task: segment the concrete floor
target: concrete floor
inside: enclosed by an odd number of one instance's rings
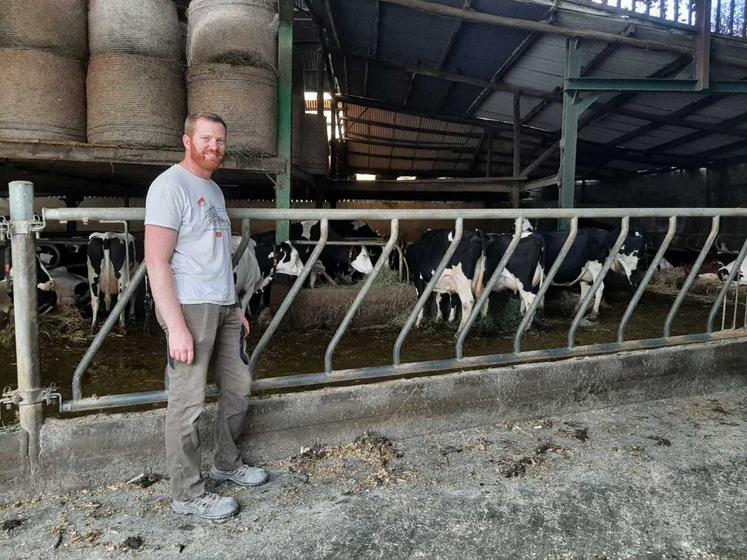
[[[167,480],[144,488],[112,479],[110,486],[9,504],[0,508],[0,558],[26,559],[51,558],[112,558],[127,554],[143,558],[394,559],[562,558],[747,559],[747,387],[727,393],[654,401],[505,425],[494,425],[393,441],[371,436],[336,447],[315,447],[291,458],[266,465],[273,477],[265,487],[248,491],[224,484],[217,490],[237,497],[243,509],[240,515],[221,525],[177,516],[170,512]]]

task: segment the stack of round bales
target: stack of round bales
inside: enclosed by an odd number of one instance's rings
[[[86,32],[86,0],[4,0],[0,8],[0,111],[0,140],[41,141],[85,141],[85,79],[84,62],[87,55]]]
[[[180,146],[186,108],[181,60],[182,55],[181,34],[175,4],[170,0],[89,0],[89,48],[91,56],[88,68],[87,92],[88,106],[88,139],[90,143],[116,145],[159,147]]]
[[[257,157],[277,155],[277,76],[276,71],[278,18],[272,0],[192,0],[188,12],[187,58],[188,65],[187,84],[189,113],[206,111],[219,114],[227,123],[229,148],[241,154]]]

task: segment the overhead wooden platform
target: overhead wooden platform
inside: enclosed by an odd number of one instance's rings
[[[64,196],[75,199],[85,195],[142,197],[152,180],[167,167],[181,161],[184,150],[177,148],[153,148],[110,146],[71,142],[36,142],[0,141],[0,197],[7,192],[7,182],[14,180],[29,180],[35,183],[35,190],[39,195]],[[272,197],[273,183],[269,177],[285,170],[285,161],[281,158],[252,158],[242,155],[229,155],[222,168],[216,175],[216,181],[226,187],[226,197],[233,198]]]

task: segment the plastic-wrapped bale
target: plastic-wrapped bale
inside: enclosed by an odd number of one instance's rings
[[[180,65],[173,61],[151,57],[127,54],[109,54],[91,58],[88,67],[87,94],[88,104],[88,142],[95,144],[160,147],[165,146],[180,146],[185,114],[185,100],[183,78]]]
[[[87,59],[87,49],[86,0],[3,0],[0,4],[0,48],[44,49],[62,56],[83,60]]]
[[[177,11],[173,0],[90,0],[88,17],[89,37],[89,47],[91,56],[96,56],[113,53],[125,53],[164,58],[176,61],[181,57],[181,38]]]
[[[85,141],[85,73],[81,62],[75,59],[60,56],[44,50],[10,49],[0,49],[0,110],[0,139],[8,140],[55,141]]]
[[[329,161],[329,147],[327,135],[327,123],[325,117],[314,114],[305,114],[303,124],[303,145],[302,168],[313,174],[326,175],[328,171]]]
[[[276,11],[276,2],[269,0],[192,0],[188,12],[187,64],[212,62],[254,66],[275,70],[277,63],[277,41],[278,17]]]
[[[262,68],[212,63],[194,65],[189,68],[187,76],[188,107],[189,113],[204,111],[216,113],[225,120],[228,130],[227,141],[229,153],[236,157],[242,156],[247,158],[273,156],[277,155],[277,78],[275,72]]]

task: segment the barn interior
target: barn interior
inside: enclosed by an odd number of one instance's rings
[[[747,49],[744,1],[687,3],[666,1],[636,2],[464,0],[279,0],[277,152],[261,157],[230,157],[217,178],[232,204],[279,207],[421,206],[448,203],[462,207],[683,206],[740,206],[747,186]],[[0,141],[0,196],[6,196],[9,180],[31,180],[46,205],[138,205],[153,177],[181,157],[180,146],[132,146],[60,141],[15,140],[6,137]],[[329,153],[328,164],[310,164],[290,136],[302,110],[292,108],[302,95],[304,113],[325,115],[327,139],[314,138],[316,152]],[[180,25],[185,26],[189,0],[176,0]]]

